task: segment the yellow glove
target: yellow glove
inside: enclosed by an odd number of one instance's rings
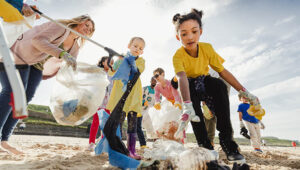
[[[1,0],[0,3],[0,17],[2,17],[5,22],[14,22],[24,20],[24,19],[20,12],[10,4],[3,0]]]
[[[178,107],[181,111],[182,109],[182,105],[179,103],[177,102],[176,101],[174,105],[176,109]]]
[[[209,120],[213,118],[213,115],[207,106],[208,105],[204,105],[202,106],[203,112],[203,114],[205,118]]]
[[[144,104],[144,106],[149,106],[148,103],[148,101],[145,101]]]
[[[161,108],[161,107],[160,103],[156,103],[154,106],[154,107],[156,110],[160,110]]]
[[[261,120],[264,115],[265,115],[265,110],[261,107],[260,103],[259,105],[250,105],[249,109],[247,111],[249,115],[254,116],[259,120]]]

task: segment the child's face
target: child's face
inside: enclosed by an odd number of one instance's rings
[[[242,97],[241,98],[240,100],[244,103],[248,103],[248,100],[246,98]]]
[[[134,39],[132,43],[128,45],[128,47],[130,51],[130,53],[134,56],[138,56],[142,54],[143,54],[144,47],[145,45],[143,41],[139,39]]]
[[[106,59],[103,64],[105,70],[108,70],[109,69],[108,60],[109,59]],[[111,60],[110,63],[110,65],[113,65],[114,61],[115,60]]]
[[[150,84],[151,82],[151,86],[154,87],[155,87],[155,86],[157,82],[154,78],[152,78]]]
[[[190,19],[191,20],[184,21],[179,27],[178,32],[176,36],[177,40],[181,41],[181,42],[185,49],[190,50],[192,50],[197,49],[197,45],[199,41],[200,35],[202,34],[202,30],[199,25],[199,24],[196,20]]]
[[[160,82],[160,81],[164,80],[165,73],[159,74],[159,72],[155,72],[154,75],[156,79],[156,80]]]

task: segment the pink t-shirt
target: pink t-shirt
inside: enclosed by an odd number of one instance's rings
[[[160,102],[158,103],[162,102],[160,100],[160,95],[164,96],[167,100],[175,100],[175,102],[182,103],[181,98],[178,91],[172,87],[171,82],[169,80],[165,80],[166,84],[166,87],[163,88],[161,84],[158,82],[155,87],[155,102]]]

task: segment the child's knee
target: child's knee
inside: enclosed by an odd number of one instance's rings
[[[128,128],[127,129],[128,133],[136,133],[137,129],[137,113],[133,111],[129,111],[131,112],[128,112],[127,119]]]

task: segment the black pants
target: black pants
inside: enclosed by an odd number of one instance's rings
[[[127,115],[127,123],[128,127],[127,129],[127,133],[137,133],[137,113],[133,111],[129,111]]]
[[[196,139],[199,145],[204,145],[210,143],[205,125],[203,114],[201,108],[201,101],[205,101],[209,109],[214,113],[217,118],[217,125],[216,127],[219,132],[219,140],[223,140],[232,138],[232,132],[233,134],[230,116],[229,99],[226,86],[224,82],[219,79],[209,76],[205,76],[201,83],[205,84],[203,89],[199,91],[199,81],[197,81],[197,78],[193,79],[189,79],[190,94],[194,109],[196,113],[200,118],[201,122],[191,122]]]
[[[140,145],[141,146],[147,145],[146,144],[146,142],[144,134],[142,130],[142,121],[143,117],[138,117],[137,120],[137,133]]]

